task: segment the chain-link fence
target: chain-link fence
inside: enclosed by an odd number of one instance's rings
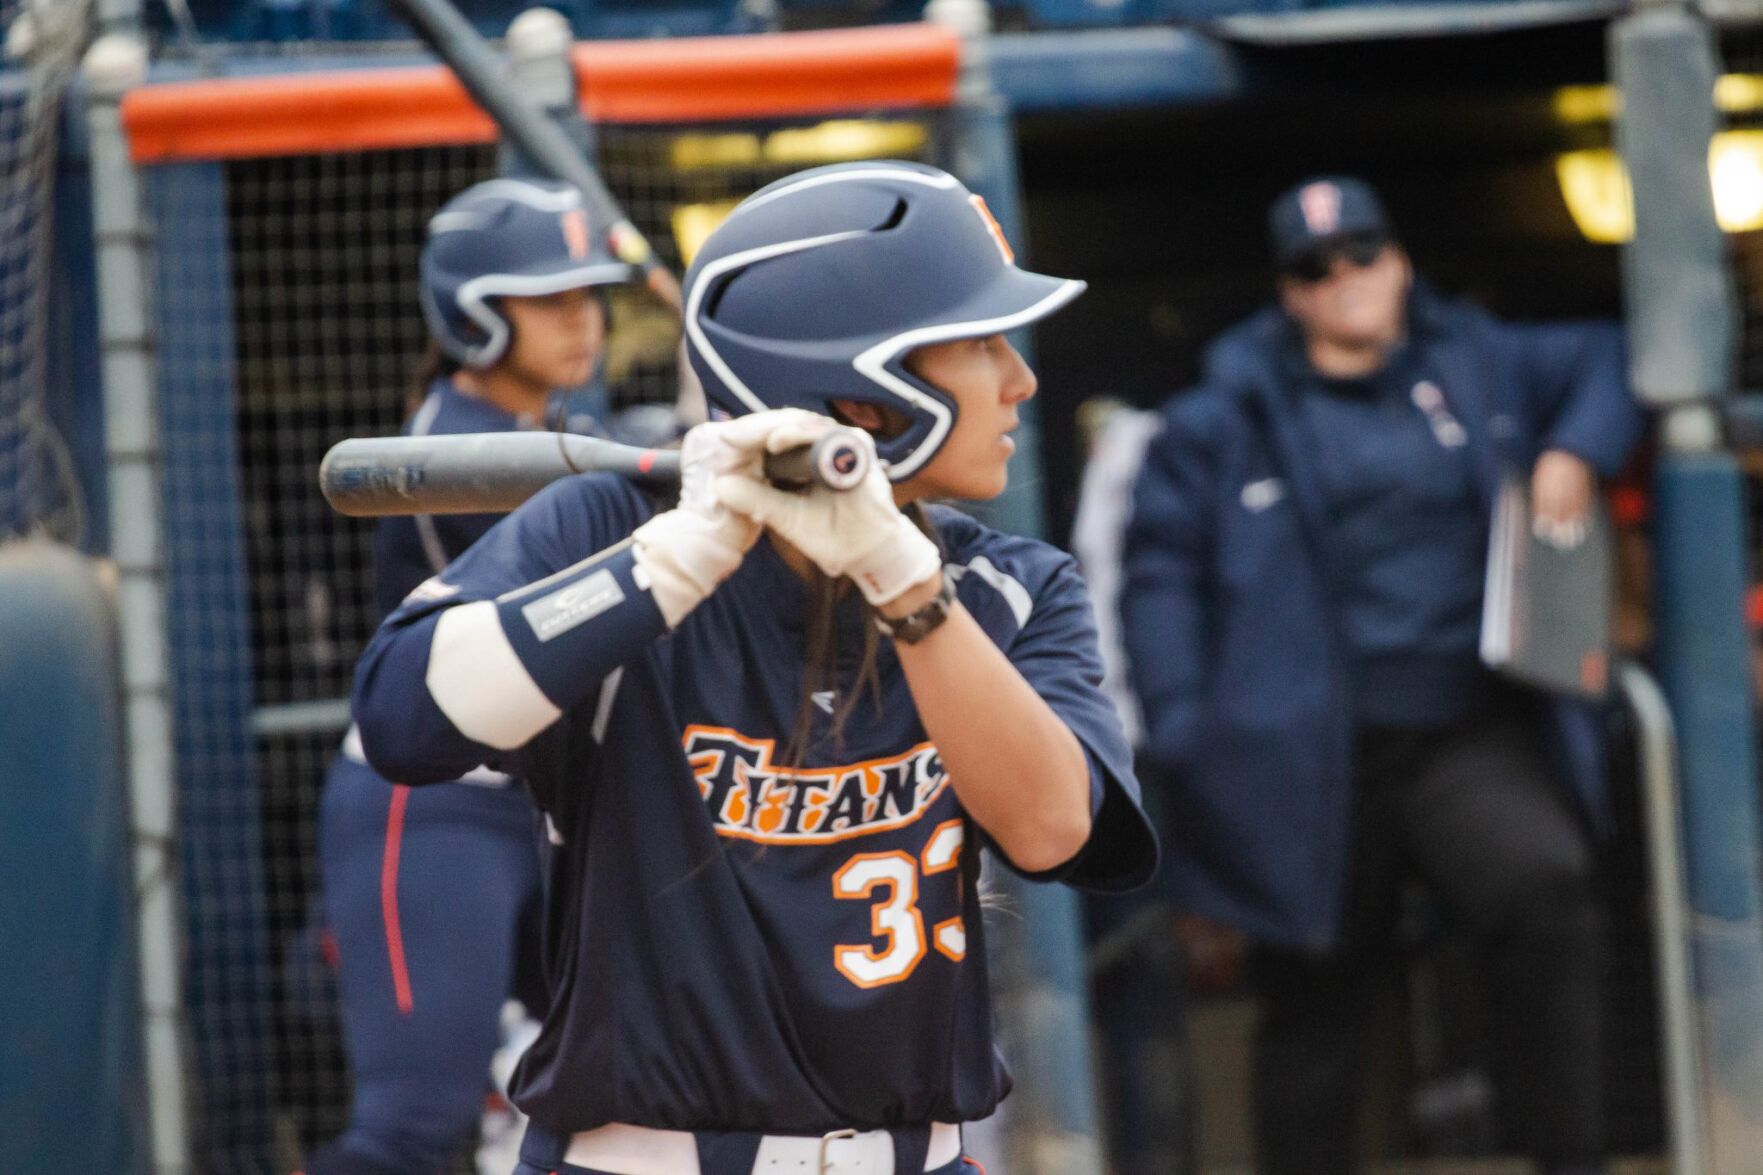
[[[417,261],[428,216],[454,193],[496,172],[498,154],[491,145],[453,145],[175,164],[146,169],[155,240],[159,382],[166,455],[166,525],[171,639],[177,686],[179,794],[190,954],[187,976],[202,1136],[196,1148],[206,1172],[285,1168],[342,1127],[349,1092],[318,900],[315,817],[323,774],[344,733],[352,666],[376,623],[371,590],[372,523],[335,515],[319,495],[315,473],[324,451],[347,436],[392,434],[412,405],[426,344],[417,295]],[[602,173],[639,227],[676,272],[693,243],[741,196],[815,158],[932,157],[938,148],[935,116],[852,121],[599,128]],[[679,324],[657,300],[635,289],[613,293],[604,391],[580,395],[583,405],[617,408],[675,400]]]
[[[0,73],[0,539],[36,534],[77,543],[84,528],[83,505],[67,448],[50,421],[46,397],[46,359],[57,152],[63,101],[89,32],[90,0],[0,0],[0,34],[4,35],[6,59]]]

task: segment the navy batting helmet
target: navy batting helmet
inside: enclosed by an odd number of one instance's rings
[[[431,218],[420,262],[421,304],[431,335],[449,356],[468,367],[491,367],[508,351],[513,326],[492,300],[499,296],[534,296],[629,280],[631,269],[607,252],[602,225],[590,225],[579,191],[570,185],[521,179],[498,179],[479,183],[455,197]]]
[[[825,413],[829,400],[844,399],[885,405],[905,413],[910,424],[900,436],[878,440],[877,450],[895,481],[911,476],[933,457],[955,423],[956,401],[906,369],[903,358],[920,345],[1005,332],[1048,315],[1082,292],[1085,283],[1030,273],[1015,266],[1010,248],[983,201],[945,171],[912,163],[881,161],[818,167],[773,183],[744,200],[704,244],[686,277],[685,322],[692,364],[712,404],[733,415],[789,405]]]

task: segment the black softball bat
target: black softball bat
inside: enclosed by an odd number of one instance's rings
[[[593,228],[605,233],[613,252],[628,264],[641,269],[648,287],[677,312],[683,307],[678,281],[656,256],[647,239],[638,231],[589,161],[580,152],[566,133],[507,83],[500,58],[473,26],[446,0],[391,0],[391,6],[408,22],[427,46],[450,67],[477,104],[495,121],[503,133],[531,159],[557,179],[572,184],[582,192]]]
[[[679,483],[680,454],[672,450],[645,449],[581,435],[533,431],[412,437],[354,438],[339,442],[326,453],[319,470],[320,489],[331,506],[342,514],[360,517],[421,514],[500,513],[511,511],[545,486],[563,477],[590,472],[616,473],[659,488]],[[833,429],[809,445],[764,457],[765,479],[783,488],[798,489],[815,483],[838,491],[853,488],[869,473],[872,454],[849,429]]]

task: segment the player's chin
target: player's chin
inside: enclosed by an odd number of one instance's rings
[[[962,479],[964,484],[952,496],[973,501],[981,501],[993,499],[1001,495],[1007,487],[1009,478],[1008,464],[1000,460],[983,466],[977,465],[969,470],[969,475]]]
[[[1013,445],[998,444],[996,437],[984,439],[963,436],[940,451],[927,469],[914,480],[917,491],[915,496],[973,501],[989,500],[1003,494],[1008,482],[1008,464]]]
[[[550,382],[556,387],[565,388],[578,387],[587,383],[593,369],[592,358],[571,357],[560,361],[555,365]]]

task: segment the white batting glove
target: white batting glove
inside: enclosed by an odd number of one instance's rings
[[[679,505],[650,519],[632,533],[636,563],[649,581],[649,589],[670,628],[674,627],[737,568],[762,531],[760,525],[749,517],[726,508],[718,499],[714,485],[719,476],[750,472],[756,476],[761,471],[763,450],[751,442],[736,444],[755,430],[754,416],[697,425],[687,432],[681,448],[681,493]]]
[[[936,575],[942,565],[939,549],[895,505],[888,479],[873,454],[873,441],[865,434],[858,434],[872,457],[868,476],[852,490],[836,491],[819,486],[792,492],[777,489],[762,480],[762,473],[750,465],[717,477],[714,490],[723,505],[771,528],[831,577],[849,576],[872,605],[882,606]],[[763,451],[774,453],[809,444],[837,422],[804,412],[764,432]],[[743,435],[741,442],[752,443],[753,437]]]

